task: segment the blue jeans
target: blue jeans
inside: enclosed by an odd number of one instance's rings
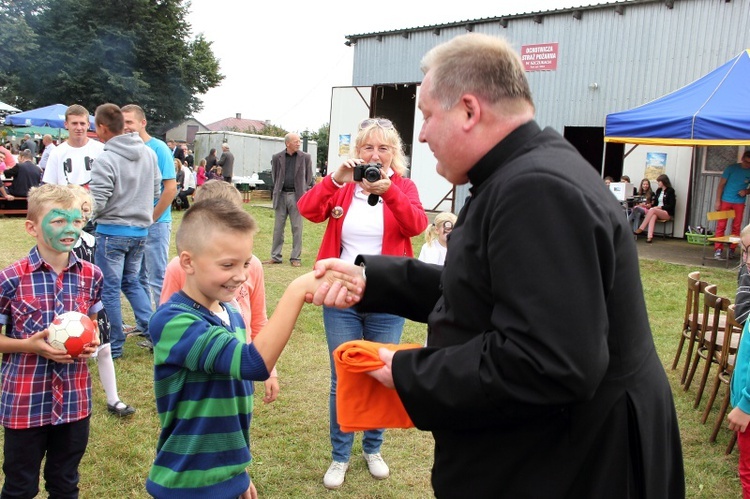
[[[146,237],[130,237],[105,235],[96,233],[96,261],[103,273],[103,280],[102,301],[110,320],[111,326],[110,334],[112,358],[121,357],[125,336],[122,329],[122,314],[120,292],[122,291],[130,303],[134,313],[138,327],[148,336],[148,324],[152,311],[148,297],[139,280],[141,265],[146,244]]]
[[[332,457],[335,462],[349,462],[354,437],[354,433],[342,432],[337,421],[336,408],[336,394],[337,378],[334,366],[332,353],[337,347],[345,342],[362,339],[377,342],[399,344],[405,320],[395,315],[380,313],[359,313],[355,308],[339,309],[328,307],[323,307],[323,316],[328,346],[331,371],[331,384],[329,400],[330,422],[330,435],[332,447]],[[364,431],[362,447],[365,453],[371,454],[380,452],[380,448],[383,441],[383,429]]]
[[[160,302],[160,297],[167,265],[171,232],[171,222],[156,222],[150,226],[145,248],[143,262],[142,262],[139,280],[155,309]]]

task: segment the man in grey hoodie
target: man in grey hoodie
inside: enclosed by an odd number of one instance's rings
[[[97,223],[96,232],[96,262],[103,272],[102,301],[111,321],[111,346],[113,358],[121,357],[125,338],[122,328],[122,317],[120,295],[121,289],[129,301],[139,324],[147,324],[152,312],[150,301],[139,281],[139,275],[149,227],[153,220],[154,200],[159,197],[161,188],[161,177],[155,153],[145,145],[137,133],[124,134],[124,117],[119,107],[110,103],[100,105],[95,112],[96,135],[105,143],[104,152],[97,157],[91,172],[90,190],[95,202],[94,218]]]

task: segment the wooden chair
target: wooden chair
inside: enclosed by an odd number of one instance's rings
[[[713,386],[710,393],[710,397],[703,414],[702,423],[705,424],[717,395],[722,384],[726,385],[725,395],[710,438],[710,442],[715,442],[717,436],[727,412],[730,401],[730,381],[734,368],[737,351],[739,345],[742,332],[742,326],[736,321],[734,311],[734,305],[730,305],[727,311],[727,318],[725,334],[731,334],[731,340],[724,341],[721,350],[716,353],[716,359],[718,367]]]
[[[705,364],[694,403],[694,408],[698,408],[709,375],[712,364],[716,363],[715,352],[723,346],[724,338],[724,331],[719,330],[719,322],[725,314],[731,302],[728,298],[716,296],[716,285],[710,285],[705,288],[703,295],[703,315],[700,336],[690,370],[683,389],[688,390],[699,364],[703,360]]]
[[[693,351],[693,345],[698,340],[701,287],[700,272],[691,272],[688,276],[686,304],[681,333],[675,357],[672,366],[672,370],[676,370],[686,339],[689,343],[688,344],[687,360],[683,369],[680,382],[684,384],[689,366],[689,361]]]

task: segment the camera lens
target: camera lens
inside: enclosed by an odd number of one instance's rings
[[[381,178],[380,173],[380,169],[376,166],[368,166],[364,172],[364,177],[367,181],[372,182],[378,181]]]

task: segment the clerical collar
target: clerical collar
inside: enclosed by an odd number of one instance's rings
[[[476,187],[480,185],[496,171],[501,165],[505,163],[518,153],[521,148],[528,143],[531,139],[542,131],[535,121],[531,120],[515,129],[495,146],[469,170],[467,175],[472,185]]]

